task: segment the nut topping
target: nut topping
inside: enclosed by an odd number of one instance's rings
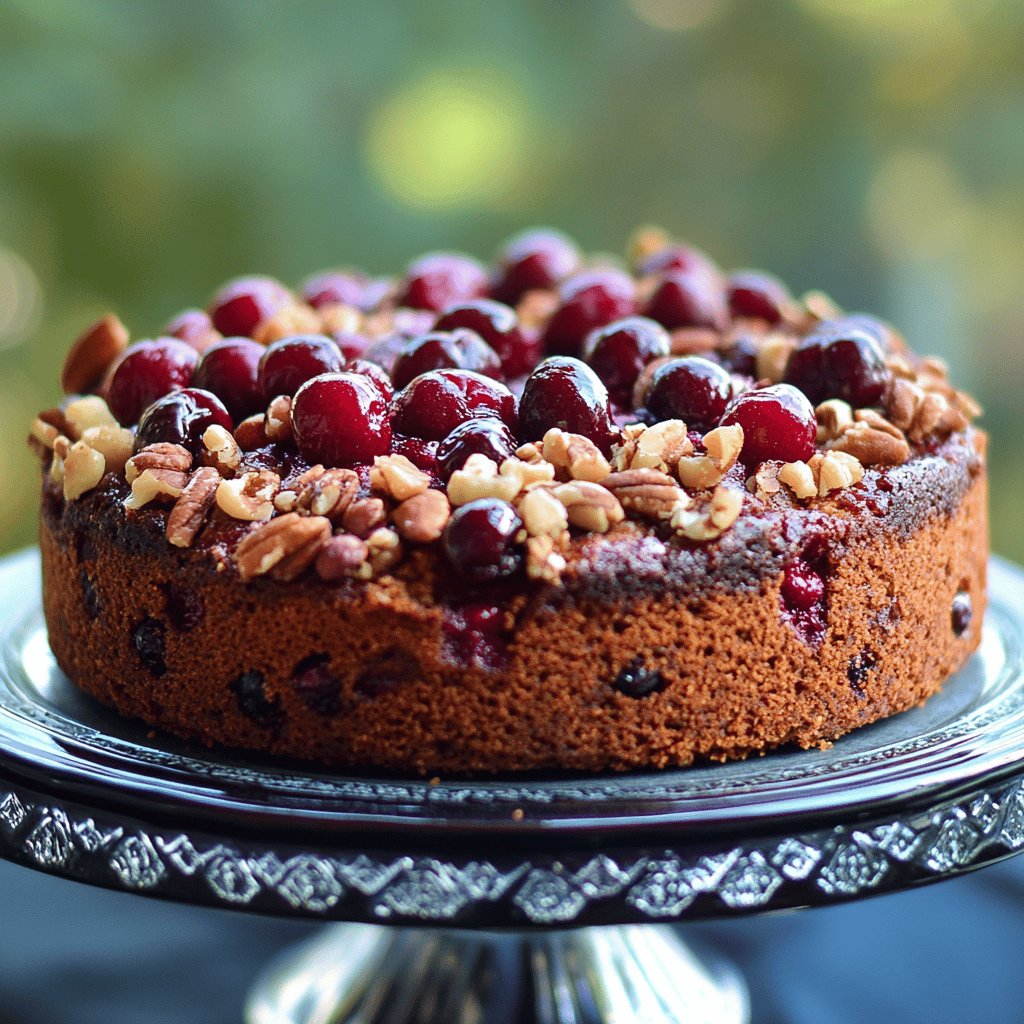
[[[244,451],[253,451],[266,445],[269,441],[266,431],[266,416],[262,414],[256,414],[241,421],[235,428],[234,437],[240,448]]]
[[[286,396],[278,396],[269,403],[264,422],[264,429],[267,440],[277,443],[286,443],[292,439],[293,433],[291,418],[292,399]]]
[[[90,395],[70,401],[64,410],[64,418],[70,437],[74,440],[80,439],[86,430],[93,427],[106,426],[119,426],[104,399],[98,396]]]
[[[146,447],[126,461],[125,470],[127,482],[132,483],[145,471],[158,471],[162,473],[176,473],[182,477],[181,487],[183,487],[192,466],[193,459],[191,453],[183,446],[161,442]]]
[[[669,520],[679,509],[686,508],[690,502],[688,495],[673,482],[672,478],[661,472],[653,469],[639,469],[613,473],[603,481],[603,486],[612,492],[626,511],[632,511],[645,518],[655,520]]]
[[[138,510],[152,502],[166,503],[176,501],[187,482],[187,473],[160,469],[145,469],[133,479],[131,495],[124,501],[124,508],[131,510]]]
[[[279,517],[257,528],[241,541],[235,553],[235,563],[242,581],[249,581],[258,576],[270,574],[276,579],[287,582],[296,578],[314,563],[322,545],[331,537],[331,524],[327,519],[320,517],[305,517],[291,513]],[[234,481],[221,481],[221,487]]]
[[[556,538],[543,534],[528,537],[526,544],[526,573],[529,578],[557,584],[566,566],[566,559],[558,552]]]
[[[351,534],[340,534],[328,539],[319,550],[315,565],[316,574],[326,582],[337,582],[346,578],[370,578],[372,570],[367,560],[369,549],[365,541]]]
[[[93,390],[103,379],[108,369],[127,347],[129,338],[128,331],[116,316],[108,315],[87,329],[76,341],[68,353],[61,374],[61,386],[66,394],[84,394]]]
[[[688,436],[686,424],[678,419],[664,420],[650,428],[640,424],[628,425],[624,431],[624,443],[614,448],[613,463],[617,471],[652,469],[666,473],[675,469],[679,462],[693,452],[693,445]]]
[[[807,463],[799,461],[785,464],[778,469],[777,477],[778,481],[788,487],[797,499],[804,500],[818,496],[818,485],[813,470]]]
[[[440,490],[428,489],[405,500],[395,508],[391,517],[397,531],[402,538],[413,543],[429,543],[440,538],[451,512],[448,499]]]
[[[247,472],[240,477],[228,480],[222,480],[216,491],[216,502],[221,511],[232,518],[245,521],[263,521],[270,520],[274,512],[273,499],[280,487],[280,478],[270,471]]]
[[[177,547],[189,547],[202,527],[213,504],[221,478],[216,469],[211,467],[203,467],[194,472],[169,513],[166,528],[168,542]]]
[[[125,468],[127,461],[132,456],[134,436],[131,430],[114,424],[87,428],[83,433],[81,440],[86,444],[103,455],[106,463],[107,471],[122,472]]]
[[[808,465],[818,482],[817,494],[822,498],[833,491],[843,489],[859,482],[863,479],[864,471],[862,465],[854,456],[842,451],[835,450],[813,456]]]
[[[106,470],[105,460],[102,454],[80,440],[71,446],[64,461],[64,470],[63,485],[65,499],[69,501],[75,500],[96,487],[102,479]]]
[[[299,335],[320,333],[322,326],[321,318],[313,309],[305,305],[296,303],[285,307],[257,325],[252,334],[253,340],[265,346],[283,338]]]
[[[910,458],[910,448],[907,441],[870,425],[866,422],[860,420],[848,428],[833,445],[833,450],[845,452],[856,457],[861,464],[867,466],[894,466],[904,464]]]
[[[370,474],[370,483],[373,490],[380,492],[397,501],[403,501],[425,491],[430,486],[430,477],[416,466],[404,455],[376,456]]]
[[[541,457],[559,470],[563,470],[571,479],[600,482],[612,471],[610,465],[595,443],[583,435],[570,433],[557,428],[552,428],[545,433],[540,450]]]
[[[704,435],[703,440],[706,454],[680,458],[677,471],[681,483],[688,488],[702,490],[716,486],[737,462],[743,446],[743,428],[737,424],[715,428]]]
[[[699,541],[713,540],[720,536],[734,524],[738,517],[742,508],[743,495],[740,491],[718,486],[712,493],[710,499],[702,502],[695,508],[678,507],[671,517],[671,525],[676,531],[690,540]]]
[[[328,517],[333,522],[339,521],[358,493],[360,485],[358,475],[353,470],[336,468],[326,469],[318,465],[299,478],[296,494],[296,510],[308,511],[313,515]]]
[[[202,439],[204,447],[204,452],[201,458],[204,465],[217,469],[223,475],[231,475],[239,468],[241,461],[241,451],[240,447],[230,432],[221,425],[211,425],[204,433]]]
[[[557,538],[564,534],[568,526],[568,517],[566,508],[558,498],[549,489],[535,488],[526,492],[519,498],[516,508],[530,537],[546,536]]]
[[[556,485],[551,491],[566,508],[568,521],[571,525],[590,532],[605,533],[614,525],[625,519],[625,513],[620,502],[613,493],[601,485],[586,481],[575,481]]]
[[[378,498],[360,498],[353,501],[343,513],[341,523],[342,527],[345,531],[363,539],[368,538],[378,528],[384,525],[387,519],[386,509],[382,500]]]

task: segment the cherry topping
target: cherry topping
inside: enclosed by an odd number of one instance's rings
[[[314,308],[318,309],[326,305],[341,304],[360,307],[367,284],[366,275],[356,271],[328,271],[308,278],[301,287],[301,295],[304,301]]]
[[[494,351],[475,331],[459,329],[450,333],[438,330],[408,341],[403,347],[395,361],[391,374],[395,387],[402,388],[420,374],[437,369],[461,369],[472,370],[490,377],[500,377],[501,369],[498,357]]]
[[[210,304],[209,311],[214,326],[225,336],[250,336],[259,324],[293,302],[292,293],[277,280],[266,276],[248,276],[231,280],[217,292]]]
[[[581,260],[577,246],[565,235],[552,229],[538,227],[518,234],[507,242],[498,256],[498,277],[492,289],[492,295],[504,303],[515,304],[529,290],[553,288],[577,269]]]
[[[194,386],[214,393],[219,397],[236,422],[262,410],[266,404],[258,379],[259,364],[265,350],[262,346],[247,338],[232,338],[215,343],[204,353],[193,375],[192,382]]]
[[[202,448],[202,436],[210,426],[219,425],[230,431],[233,426],[231,416],[218,398],[210,392],[194,388],[189,388],[163,396],[147,408],[142,415],[134,442],[134,450],[138,452],[148,445],[162,442],[181,445],[197,456]]]
[[[738,376],[753,379],[757,377],[756,360],[759,344],[751,337],[747,335],[738,335],[724,349],[719,351],[717,355],[723,365],[732,373]]]
[[[482,454],[499,465],[514,454],[517,447],[516,441],[506,425],[498,419],[484,418],[469,420],[456,427],[437,445],[437,458],[441,476],[447,480],[454,471],[462,467],[471,454]]]
[[[855,319],[821,323],[799,344],[790,357],[785,376],[787,382],[801,389],[814,404],[833,398],[843,399],[856,408],[868,407],[881,402],[889,386],[892,374],[885,364],[883,350],[876,336]]]
[[[415,437],[411,437],[392,432],[391,453],[402,455],[409,459],[416,467],[427,473],[436,480],[441,481],[441,473],[437,454],[439,442]]]
[[[792,301],[788,288],[777,278],[761,271],[746,270],[735,272],[729,276],[727,287],[727,296],[730,310],[733,316],[753,318],[764,320],[771,324],[776,324],[781,321],[785,309]]]
[[[560,290],[560,305],[549,321],[544,333],[544,347],[549,354],[578,356],[587,335],[596,328],[635,313],[635,283],[629,275],[619,269],[607,267],[580,272],[564,282]]]
[[[559,356],[548,358],[538,366],[526,380],[520,404],[520,437],[533,441],[541,439],[547,430],[555,427],[588,437],[605,452],[609,452],[615,431],[610,414],[608,391],[592,369],[580,360],[569,357]]]
[[[669,270],[663,276],[647,303],[646,314],[670,329],[695,327],[723,330],[727,322],[727,307],[723,286],[718,277],[701,270]]]
[[[107,389],[107,402],[113,414],[123,426],[135,424],[143,411],[157,399],[177,388],[188,386],[198,361],[198,354],[193,347],[178,339],[160,338],[156,340],[140,341],[129,347],[116,367]]]
[[[408,266],[398,301],[400,305],[420,309],[440,311],[457,302],[482,296],[486,293],[488,281],[485,270],[476,260],[458,253],[437,252],[421,257]]]
[[[747,465],[775,458],[785,462],[806,461],[814,454],[817,426],[814,408],[803,394],[788,384],[781,384],[742,393],[731,402],[722,420],[722,425],[740,424],[745,432],[741,456]]]
[[[644,367],[654,359],[670,355],[670,341],[667,331],[658,323],[645,317],[635,316],[616,321],[590,333],[584,345],[584,357],[607,387],[612,398],[618,405],[629,405],[634,384]]]
[[[438,320],[435,326],[437,330],[448,331],[464,328],[474,331],[492,348],[499,358],[504,377],[511,378],[527,375],[540,358],[540,339],[536,331],[521,328],[516,311],[504,304],[490,299],[478,299],[450,306]]]
[[[385,402],[390,403],[394,395],[394,386],[391,378],[384,369],[377,364],[365,359],[356,358],[348,362],[344,367],[345,371],[364,375],[373,381],[378,387]]]
[[[733,381],[726,369],[707,359],[695,355],[671,360],[659,366],[654,372],[643,403],[658,420],[681,419],[691,428],[703,432],[712,429],[722,417],[733,394]]]
[[[259,384],[265,401],[281,395],[293,396],[303,383],[322,374],[340,372],[344,363],[339,348],[331,339],[321,335],[302,335],[274,341],[265,351],[259,364]]]
[[[389,454],[391,441],[391,429],[388,417],[388,407],[376,383],[368,377],[357,373],[341,372],[323,374],[305,382],[297,391],[292,404],[291,417],[296,443],[300,454],[311,463],[322,463],[327,466],[348,467],[372,463],[375,456]]]
[[[442,538],[444,552],[456,569],[468,579],[479,582],[491,581],[512,575],[522,566],[523,557],[514,540],[524,525],[515,510],[509,503],[494,498],[484,498],[472,501],[453,512],[445,528]]]
[[[163,332],[164,336],[177,338],[186,342],[202,354],[211,344],[221,339],[222,335],[213,325],[208,313],[199,309],[186,309],[173,318],[166,326]]]
[[[404,434],[431,440],[442,440],[458,425],[468,420],[483,417],[499,418],[513,431],[517,425],[516,397],[503,385],[471,371],[443,369],[429,372],[416,377],[396,396],[392,412],[394,428]]]
[[[713,277],[718,276],[719,272],[716,264],[704,253],[700,250],[684,244],[675,244],[643,257],[638,263],[636,269],[639,276],[644,277],[663,274],[667,271],[687,271],[704,272]]]

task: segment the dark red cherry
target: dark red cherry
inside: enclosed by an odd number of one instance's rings
[[[722,350],[717,353],[717,357],[730,372],[740,377],[756,378],[757,355],[759,344],[751,337],[744,334],[736,337]]]
[[[487,582],[512,575],[522,567],[523,557],[514,540],[524,525],[512,505],[498,499],[485,498],[473,501],[456,509],[452,514],[445,528],[442,539],[443,549],[449,560],[462,575],[475,582]]]
[[[477,299],[455,305],[447,309],[438,320],[435,326],[437,330],[448,331],[464,328],[475,332],[492,348],[499,358],[503,375],[509,379],[526,375],[540,359],[540,340],[536,331],[521,328],[516,311],[504,304],[490,299]]]
[[[490,377],[499,378],[501,374],[500,362],[494,350],[474,331],[459,329],[452,332],[434,331],[408,341],[403,347],[395,361],[391,374],[395,387],[402,388],[420,374],[437,369],[465,369],[474,371]]]
[[[265,276],[248,276],[231,280],[217,292],[210,304],[209,311],[214,326],[225,336],[250,336],[259,324],[292,303],[294,299],[289,289],[275,279]]]
[[[734,317],[752,318],[766,321],[773,325],[780,322],[787,307],[792,301],[789,290],[781,280],[769,274],[754,270],[741,270],[730,274],[727,283],[727,297],[730,311]]]
[[[806,461],[814,454],[817,426],[814,408],[802,393],[788,384],[780,384],[757,390],[744,392],[732,401],[721,421],[722,425],[738,424],[743,428],[744,438],[741,456],[745,463],[752,464],[767,460]]]
[[[303,383],[319,375],[341,371],[344,361],[337,345],[330,339],[321,335],[302,335],[274,341],[265,351],[261,359],[259,369],[259,383],[264,399],[268,401],[277,396],[284,395],[293,396]]]
[[[441,476],[446,481],[454,471],[462,467],[471,454],[482,454],[499,465],[506,459],[513,456],[518,446],[516,440],[505,424],[498,419],[482,418],[466,421],[455,428],[437,445],[437,458]]]
[[[823,578],[802,559],[797,559],[785,566],[782,584],[781,593],[784,601],[788,607],[801,611],[809,610],[822,601],[825,593],[825,584]]]
[[[413,262],[407,269],[398,299],[399,305],[420,309],[440,311],[457,302],[482,296],[486,293],[488,282],[486,273],[481,264],[469,257],[458,253],[439,252],[426,255]]]
[[[438,442],[403,435],[393,432],[392,437],[391,450],[393,454],[400,454],[409,459],[413,464],[436,480],[441,481],[441,472],[437,456]]]
[[[613,401],[620,405],[630,405],[633,387],[643,368],[654,359],[670,355],[670,338],[664,327],[649,318],[634,316],[617,321],[591,332],[584,345],[584,357],[607,387]]]
[[[580,272],[564,282],[560,290],[560,304],[546,326],[543,339],[545,351],[549,354],[579,356],[586,336],[596,328],[633,314],[636,310],[635,281],[623,271],[612,267],[604,267]]]
[[[514,432],[517,425],[517,400],[504,385],[471,371],[452,369],[429,371],[415,378],[396,396],[392,409],[394,428],[401,433],[430,440],[442,440],[460,424],[468,420],[484,417],[499,418]]]
[[[267,404],[258,380],[259,364],[265,350],[262,346],[247,338],[230,338],[216,343],[205,351],[194,373],[191,383],[196,387],[217,394],[236,422],[263,410]]]
[[[344,331],[329,332],[330,339],[335,342],[345,360],[353,360],[363,358],[368,350],[373,345],[373,340],[360,334]]]
[[[365,375],[375,383],[380,391],[382,396],[388,404],[392,401],[394,394],[394,386],[390,376],[377,364],[364,359],[357,358],[345,363],[344,371]]]
[[[724,290],[719,277],[700,270],[670,270],[665,273],[648,301],[645,313],[669,329],[696,327],[723,330],[727,322],[728,312]]]
[[[357,271],[329,271],[309,277],[301,286],[300,293],[304,301],[314,308],[318,309],[327,305],[342,304],[360,307],[367,284],[367,276]]]
[[[201,353],[223,337],[213,325],[208,313],[199,309],[186,309],[173,318],[162,332],[164,336],[177,338],[186,342]]]
[[[188,386],[199,358],[195,349],[185,342],[174,338],[138,341],[127,349],[114,371],[107,388],[107,400],[112,413],[122,425],[128,426],[137,422],[143,411],[157,399],[178,388]]]
[[[538,441],[552,427],[587,436],[607,454],[616,432],[610,415],[608,391],[592,369],[580,360],[569,357],[550,357],[540,364],[526,380],[520,404],[520,436],[526,441]]]
[[[636,271],[639,276],[644,277],[663,274],[667,271],[705,272],[714,277],[720,273],[716,264],[704,253],[700,250],[684,244],[674,244],[643,257],[637,262]]]
[[[375,456],[389,454],[391,442],[391,429],[388,417],[388,407],[376,383],[366,376],[357,373],[341,372],[324,374],[307,381],[296,391],[290,416],[299,453],[310,462],[337,467],[350,467],[372,463]]]
[[[232,419],[227,410],[216,396],[202,389],[188,388],[164,396],[152,404],[142,413],[133,449],[138,452],[149,445],[159,443],[179,444],[188,449],[194,455],[198,455],[202,449],[202,436],[209,427],[216,425],[230,431],[233,427]]]
[[[692,429],[705,432],[718,424],[733,394],[733,383],[730,374],[722,366],[703,357],[687,356],[666,362],[654,371],[644,401],[646,407],[657,420],[681,419]]]
[[[562,233],[546,228],[530,229],[517,235],[507,242],[499,254],[497,277],[491,291],[493,298],[515,305],[528,290],[551,289],[577,270],[580,262],[580,253],[575,243]]]
[[[822,322],[798,346],[791,355],[786,370],[785,381],[801,389],[814,405],[833,397],[845,400],[857,409],[881,403],[891,382],[891,372],[885,363],[882,347],[876,337],[855,320]]]

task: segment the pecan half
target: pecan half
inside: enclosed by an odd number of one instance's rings
[[[555,486],[552,492],[566,508],[568,520],[571,525],[589,532],[604,533],[625,518],[625,513],[620,502],[613,493],[601,485],[586,481],[572,481]]]
[[[307,511],[314,515],[328,517],[332,522],[340,520],[358,493],[360,486],[359,475],[352,470],[339,468],[325,469],[318,465],[299,478],[296,484],[295,510]]]
[[[61,374],[61,386],[66,394],[83,394],[93,390],[103,379],[108,369],[128,346],[129,334],[122,322],[111,313],[89,327],[75,342],[65,358]]]
[[[627,512],[634,512],[644,518],[655,520],[669,520],[678,509],[689,506],[689,496],[666,474],[654,469],[639,469],[613,473],[603,481],[603,486],[613,493]]]
[[[192,466],[193,458],[190,452],[181,445],[160,442],[146,447],[127,460],[125,467],[127,483],[133,483],[135,479],[148,470],[176,473],[186,477]],[[182,479],[182,488],[186,480]]]
[[[202,527],[214,502],[217,489],[221,479],[217,470],[212,467],[203,467],[194,472],[169,513],[166,526],[166,537],[170,544],[179,547],[189,547]]]
[[[276,579],[287,582],[296,578],[314,563],[322,545],[331,537],[331,524],[326,518],[303,516],[290,513],[259,526],[244,538],[235,550],[235,565],[243,581],[248,581],[262,575],[270,574]]]

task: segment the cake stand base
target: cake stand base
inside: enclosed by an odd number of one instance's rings
[[[508,1024],[743,1024],[750,1018],[746,989],[737,971],[721,962],[708,963],[698,958],[670,926],[627,925],[544,932],[477,932],[338,924],[327,927],[319,936],[283,954],[267,968],[251,993],[245,1014],[248,1024]]]

